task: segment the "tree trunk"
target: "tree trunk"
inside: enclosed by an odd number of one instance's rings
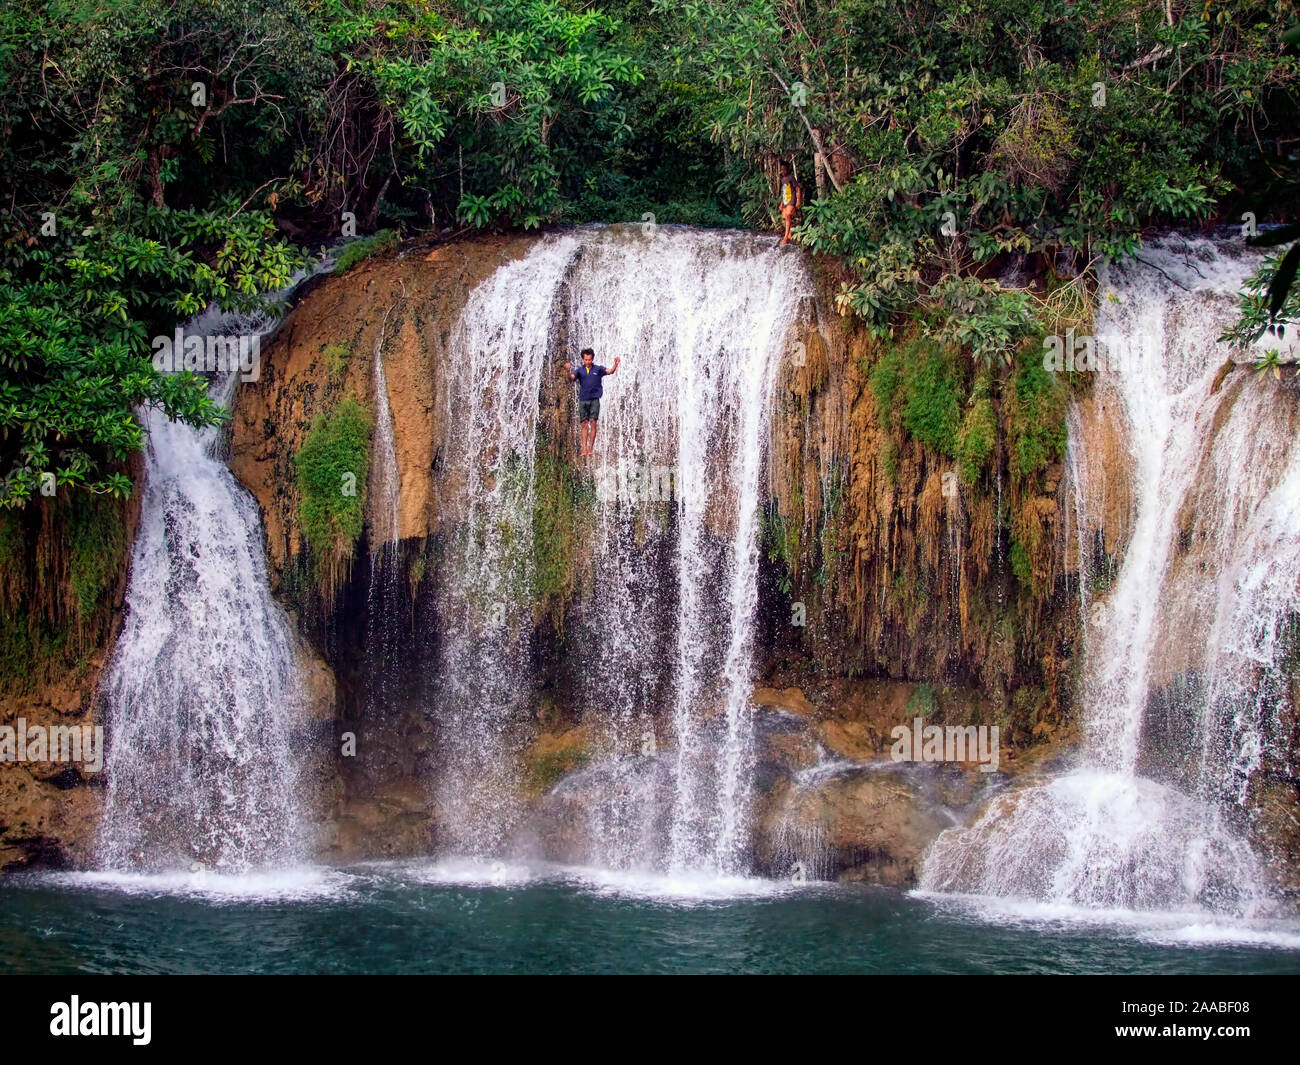
[[[161,178],[161,169],[162,161],[159,148],[151,149],[148,155],[148,171],[152,202],[155,207],[161,208],[165,206],[163,186]]]

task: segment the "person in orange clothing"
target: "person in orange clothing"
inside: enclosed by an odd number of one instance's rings
[[[803,196],[801,187],[793,175],[790,162],[783,160],[780,165],[779,199],[781,215],[784,221],[784,236],[780,244],[784,245],[792,242],[792,228],[796,213],[803,205]]]

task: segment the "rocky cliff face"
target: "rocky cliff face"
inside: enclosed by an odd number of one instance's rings
[[[826,308],[832,304],[824,279],[816,328],[803,337],[802,366],[792,359],[784,376],[774,430],[767,547],[773,559],[774,609],[768,633],[773,650],[774,681],[816,685],[818,676],[875,676],[969,687],[985,698],[1008,740],[1023,746],[1057,734],[1067,726],[1071,700],[1070,667],[1078,621],[1069,586],[1078,564],[1063,464],[1050,465],[1041,478],[1022,481],[1007,474],[1006,426],[1000,410],[994,474],[975,488],[960,479],[956,462],[885,423],[869,382],[872,369],[890,347]],[[1113,542],[1123,542],[1126,514],[1121,503],[1104,516],[1104,529]],[[1029,572],[1014,573],[1011,548],[1024,544]],[[1123,462],[1115,462],[1118,499],[1122,499]],[[1093,417],[1089,428],[1105,435],[1105,419]]]
[[[104,774],[81,762],[55,760],[76,753],[70,744],[46,761],[17,761],[17,730],[43,729],[48,743],[50,728],[92,729],[103,724],[102,710],[95,698],[98,680],[120,624],[130,547],[139,516],[138,495],[126,501],[73,499],[65,490],[61,496],[40,502],[18,515],[6,515],[0,541],[3,575],[0,579],[0,643],[3,647],[4,682],[0,687],[0,727],[12,730],[13,748],[0,763],[0,871],[26,865],[85,866],[91,861],[103,797]],[[131,472],[138,477],[141,467],[137,462]]]
[[[479,240],[429,247],[412,246],[398,255],[364,261],[344,275],[326,277],[304,298],[264,353],[264,369],[259,381],[242,386],[235,403],[230,467],[262,505],[273,579],[281,580],[289,563],[303,554],[305,544],[297,518],[298,495],[294,460],[315,417],[328,413],[341,396],[356,395],[371,412],[375,409],[373,364],[379,350],[383,352],[402,489],[397,534],[402,541],[421,539],[436,533],[442,516],[430,471],[440,466],[448,375],[455,372],[447,353],[447,339],[470,289],[531,244],[530,237]]]
[[[840,877],[900,886],[913,884],[924,850],[943,828],[968,820],[986,804],[991,781],[972,762],[935,771],[890,762],[891,731],[920,717],[937,726],[999,725],[1003,767],[1016,775],[1040,773],[1077,739],[1072,703],[1079,630],[1080,536],[1093,574],[1115,569],[1131,534],[1135,508],[1122,435],[1104,399],[1083,391],[1073,398],[1070,431],[1099,475],[1085,479],[1059,462],[1031,480],[1007,474],[1007,412],[994,408],[997,438],[992,472],[976,485],[957,476],[954,461],[889,423],[872,388],[872,371],[891,349],[834,313],[827,278],[780,373],[765,482],[756,731],[759,754],[753,860],[767,874]],[[473,286],[532,248],[535,237],[508,237],[402,249],[318,282],[264,350],[262,378],[238,388],[230,440],[231,467],[262,507],[272,581],[314,651],[305,655],[317,749],[311,758],[320,854],[329,859],[427,854],[452,834],[432,788],[448,745],[424,712],[442,682],[433,669],[439,639],[458,619],[439,613],[448,537],[460,516],[446,460],[451,332]],[[603,829],[599,812],[663,785],[671,726],[666,707],[653,706],[649,743],[639,757],[610,752],[598,708],[584,706],[565,661],[571,611],[581,611],[593,564],[583,545],[582,512],[572,506],[577,448],[572,390],[559,384],[558,362],[541,386],[538,527],[548,530],[548,585],[535,602],[532,683],[511,740],[523,813],[514,843],[542,858],[580,861]],[[394,546],[381,558],[368,523],[348,562],[325,583],[315,578],[301,520],[297,459],[314,422],[349,396],[377,411],[375,358],[383,358],[400,495]],[[98,809],[93,781],[0,766],[0,863],[87,863]],[[78,680],[0,704],[4,721],[35,705],[62,721],[94,721],[94,681],[108,647],[102,636]],[[1257,799],[1272,852],[1294,850],[1296,783],[1281,765],[1262,778]],[[1188,512],[1188,549],[1177,564],[1194,566],[1199,524],[1214,518]],[[647,846],[665,832],[665,824],[638,827]]]
[[[90,772],[78,764],[49,761],[0,764],[0,871],[32,864],[59,867],[81,867],[90,864],[102,802],[103,773]],[[87,660],[80,674],[46,684],[24,696],[8,695],[0,700],[0,724],[11,728],[52,727],[92,727],[103,722],[92,701],[96,682],[105,660],[102,648]]]
[[[996,529],[993,503],[949,499],[942,488],[950,464],[883,428],[866,378],[877,345],[832,312],[823,294],[782,373],[771,447],[761,614],[764,674],[805,711],[772,735],[844,763],[822,778],[794,780],[813,764],[801,757],[770,759],[758,815],[760,865],[774,871],[791,862],[790,827],[807,821],[832,841],[830,872],[892,883],[909,883],[924,847],[948,820],[934,811],[947,807],[906,774],[855,775],[888,755],[891,728],[921,714],[936,724],[1001,724],[1008,744],[1068,740],[1068,668],[1073,620],[1065,587],[1073,549],[1061,515],[1061,468],[1051,470],[1043,494],[1016,501],[1037,527],[1035,565],[1042,576],[1032,595],[1019,591],[1006,563],[1006,531]],[[243,386],[237,402],[230,464],[264,508],[274,580],[299,610],[304,627],[338,676],[337,737],[356,735],[356,752],[336,759],[344,789],[326,819],[338,825],[328,852],[335,857],[424,854],[445,835],[428,783],[440,759],[440,739],[423,712],[439,682],[425,666],[448,619],[437,616],[446,523],[456,519],[442,467],[451,327],[471,287],[530,246],[531,238],[480,240],[369,260],[345,276],[328,278],[307,296],[266,351],[261,381]],[[383,351],[401,490],[396,577],[380,578],[364,536],[346,578],[325,594],[307,581],[294,460],[313,421],[349,393],[375,411],[373,359]],[[572,852],[560,815],[602,785],[600,727],[586,718],[563,670],[564,614],[582,590],[590,563],[571,535],[563,580],[537,612],[536,668],[527,716],[518,722],[521,788],[537,815],[523,822],[548,858]],[[571,394],[543,374],[541,432],[550,456],[539,468],[563,485],[575,452]],[[839,816],[865,788],[882,817]],[[583,784],[548,794],[564,773],[584,767]],[[672,734],[666,718],[654,729],[662,739]]]

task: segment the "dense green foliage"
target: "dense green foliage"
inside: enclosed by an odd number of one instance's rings
[[[143,443],[135,409],[143,404],[200,426],[222,418],[200,379],[153,369],[149,342],[211,302],[242,306],[285,284],[310,243],[348,233],[454,231],[597,220],[771,225],[777,159],[792,159],[809,195],[798,238],[841,277],[837,303],[882,338],[924,335],[946,352],[911,369],[903,428],[959,460],[970,483],[989,459],[989,413],[1005,406],[1025,419],[1049,418],[1054,408],[1016,359],[1083,298],[1091,267],[1138,247],[1145,227],[1259,211],[1259,221],[1282,220],[1294,204],[1277,199],[1281,147],[1295,134],[1297,61],[1279,42],[1295,14],[1290,0],[1155,4],[1130,0],[607,0],[13,0],[0,14],[0,505],[20,506],[55,481],[120,495],[130,490],[123,460]],[[1017,433],[1014,461],[1022,471],[1052,455],[1055,425]],[[341,269],[390,243],[380,235],[343,253]],[[1248,327],[1269,318],[1263,279]],[[980,371],[990,371],[984,400],[969,392]],[[998,283],[1013,268],[1020,287]]]
[[[696,0],[681,6],[662,0],[658,10],[684,24],[674,55],[681,67],[715,88],[709,99],[715,137],[749,159],[791,153],[818,187],[801,233],[808,247],[840,257],[849,270],[839,300],[887,336],[896,314],[921,302],[939,308],[952,275],[990,275],[1009,254],[1022,253],[1049,269],[1079,270],[1138,248],[1144,225],[1202,219],[1213,212],[1216,196],[1235,192],[1245,197],[1263,146],[1293,134],[1297,61],[1278,48],[1291,4],[1161,5],[1111,0],[1006,0],[977,6],[962,0],[836,0],[830,3]]]
[[[327,416],[319,415],[314,421],[296,457],[300,526],[316,561],[327,568],[350,558],[353,548],[363,530],[372,420],[367,412],[352,396],[341,400]]]
[[[250,205],[240,193],[273,173],[275,149],[290,136],[275,108],[258,106],[298,91],[324,68],[312,51],[309,23],[297,5],[221,1],[194,5],[142,0],[97,4],[69,0],[41,3],[19,1],[0,10],[0,164],[4,185],[0,219],[0,469],[0,505],[21,505],[42,487],[42,474],[53,473],[58,483],[121,495],[130,489],[120,464],[144,439],[132,409],[144,403],[197,425],[212,424],[221,417],[200,379],[156,372],[149,360],[151,337],[171,334],[176,322],[214,301],[248,306],[263,292],[283,285],[302,256],[276,237],[269,211]],[[213,82],[206,109],[190,104],[192,82]]]

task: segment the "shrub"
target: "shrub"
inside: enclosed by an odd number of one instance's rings
[[[342,399],[328,416],[317,415],[296,458],[300,527],[317,564],[317,576],[332,585],[337,576],[339,565],[349,560],[364,525],[366,489],[372,421],[368,412],[352,396]]]
[[[1007,390],[1007,404],[1012,474],[1024,480],[1033,477],[1064,454],[1067,438],[1065,418],[1067,395],[1062,375],[1052,374],[1043,368],[1039,352],[1027,346],[1018,354],[1018,365],[1011,388]]]
[[[1001,171],[1007,182],[1056,191],[1069,174],[1076,150],[1071,129],[1059,109],[1050,98],[1027,95],[1012,110],[1009,121],[997,138],[991,154],[990,166]]]
[[[915,341],[908,349],[909,356],[905,382],[906,398],[903,410],[903,424],[912,435],[930,448],[950,456],[954,455],[957,431],[960,424],[960,411],[958,386],[951,363],[942,350]]]

